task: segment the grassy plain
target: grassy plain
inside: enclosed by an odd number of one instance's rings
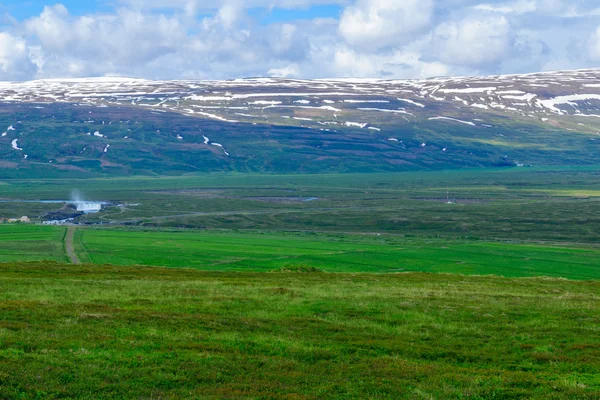
[[[83,227],[78,230],[75,242],[77,253],[84,262],[101,264],[188,267],[209,270],[266,271],[291,265],[309,265],[331,272],[377,272],[422,271],[513,276],[561,276],[577,279],[595,279],[599,273],[598,244],[600,240],[600,170],[594,167],[549,169],[473,170],[432,173],[358,174],[342,175],[270,175],[212,174],[201,176],[43,181],[39,180],[5,181],[0,187],[0,197],[6,200],[69,199],[74,189],[87,199],[110,201],[113,205],[102,212],[81,218],[81,222],[105,224],[110,230]],[[21,228],[7,226],[4,240],[0,240],[0,261],[31,260],[65,260],[61,242],[64,228],[23,227],[23,238],[30,232],[46,232],[46,239],[34,237],[23,243],[10,234]],[[0,203],[0,212],[7,216],[19,216],[34,203]],[[446,196],[456,200],[456,204],[446,204]],[[56,204],[42,204],[50,209],[60,207]]]
[[[262,273],[233,273],[137,267],[74,266],[46,263],[0,265],[0,398],[117,398],[262,398],[517,399],[597,399],[600,395],[599,283],[536,278],[520,279],[415,273],[392,274]]]
[[[77,229],[75,250],[82,261],[98,264],[166,266],[218,271],[261,271],[266,272],[283,268],[316,268],[328,272],[364,272],[391,273],[405,271],[439,272],[478,275],[492,274],[511,277],[528,276],[549,276],[576,279],[600,279],[600,249],[595,247],[575,247],[443,239],[405,238],[391,236],[282,233],[217,232],[211,231],[172,231],[104,229],[88,229]]]
[[[445,172],[327,175],[273,175],[213,174],[178,177],[96,179],[84,180],[11,180],[0,186],[0,199],[69,199],[73,190],[78,189],[86,199],[110,201],[123,207],[112,206],[102,213],[88,216],[81,222],[136,225],[144,227],[174,228],[245,229],[251,230],[386,233],[400,235],[437,236],[448,238],[474,237],[492,239],[531,241],[576,242],[594,244],[600,242],[600,217],[597,211],[600,204],[600,170],[595,167],[579,168],[521,168],[501,170],[470,170]],[[0,205],[0,215],[10,217],[25,215],[38,218],[41,214],[23,214],[23,210],[12,204]],[[445,204],[447,195],[457,204]],[[58,205],[46,205],[50,210]],[[317,198],[313,201],[302,201],[310,198]]]
[[[209,271],[267,272],[280,269],[316,268],[325,272],[340,273],[356,272],[392,273],[413,271],[515,277],[547,276],[583,280],[600,279],[600,249],[594,246],[532,244],[459,239],[404,237],[389,235],[328,234],[173,230],[155,230],[79,227],[75,234],[74,249],[79,259],[85,263],[130,266],[140,265],[195,269]],[[18,225],[0,225],[0,262],[31,261],[45,260],[67,262],[65,250],[65,228]]]
[[[0,226],[0,262],[42,261],[40,260],[64,262],[67,261],[64,250],[63,241],[66,228],[38,226],[15,224],[13,225],[5,224]]]

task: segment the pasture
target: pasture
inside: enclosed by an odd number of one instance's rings
[[[458,399],[594,399],[600,397],[599,283],[542,278],[467,277],[459,275],[413,273],[391,274],[202,272],[189,269],[99,266],[72,266],[50,263],[0,265],[0,398],[95,398],[118,399],[161,398],[355,398],[410,399],[433,398]]]
[[[434,272],[473,275],[494,275],[510,277],[526,277],[543,276],[585,280],[600,278],[600,249],[593,246],[556,245],[461,239],[425,238],[381,235],[273,232],[169,230],[78,227],[74,236],[74,252],[83,263],[128,266],[140,265],[195,269],[209,271],[266,272],[284,269],[312,268],[331,273],[362,273]],[[66,228],[19,225],[0,225],[0,262],[33,261],[41,260],[67,262],[65,235]]]
[[[65,229],[61,228],[15,224],[14,225],[4,224],[0,226],[0,262],[44,261],[50,261],[67,262],[63,244]]]
[[[84,262],[99,264],[181,267],[219,271],[261,271],[266,272],[283,268],[309,267],[329,272],[364,272],[387,273],[410,271],[454,273],[473,275],[492,274],[511,277],[528,276],[549,276],[576,279],[600,279],[600,251],[596,248],[577,248],[573,247],[462,240],[400,238],[396,237],[369,235],[293,234],[214,232],[117,230],[113,229],[78,229],[76,235],[76,252]]]

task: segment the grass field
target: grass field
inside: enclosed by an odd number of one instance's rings
[[[231,273],[136,267],[82,267],[43,263],[0,265],[0,398],[155,398],[246,398],[533,399],[594,399],[600,397],[599,283],[546,279],[515,279],[434,274]]]
[[[208,271],[268,272],[279,269],[315,268],[326,272],[339,273],[355,272],[391,273],[412,271],[517,277],[547,276],[583,280],[600,279],[600,249],[593,246],[575,246],[483,241],[479,240],[432,238],[415,238],[386,235],[367,235],[212,231],[117,229],[87,228],[80,227],[75,231],[74,251],[82,262],[95,264],[163,266],[174,268],[191,268]],[[67,262],[64,244],[65,228],[21,225],[0,225],[0,262],[29,261],[43,260]]]
[[[461,240],[429,239],[417,239],[382,236],[308,234],[238,233],[229,232],[151,231],[103,229],[78,229],[76,235],[76,251],[82,261],[100,264],[182,267],[220,271],[270,271],[280,268],[311,267],[330,272],[370,272],[385,273],[407,271],[458,273],[471,275],[491,274],[514,277],[525,276],[550,276],[574,279],[600,279],[600,249],[591,247],[585,248]]]
[[[64,228],[23,225],[0,225],[0,262],[31,261],[47,260],[63,262],[67,261],[64,250],[63,244],[63,240],[65,232]]]

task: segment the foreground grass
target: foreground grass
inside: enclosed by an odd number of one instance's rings
[[[515,279],[428,274],[224,273],[142,267],[76,266],[42,263],[0,265],[0,398],[274,398],[509,399],[532,398],[547,399],[598,398],[600,394],[600,317],[599,282],[579,282],[551,279]]]

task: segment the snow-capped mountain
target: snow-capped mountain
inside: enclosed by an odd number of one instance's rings
[[[379,80],[357,79],[309,80],[261,78],[220,81],[154,81],[125,78],[99,78],[0,83],[0,102],[7,127],[0,141],[7,141],[5,159],[30,163],[52,163],[71,170],[96,159],[99,172],[110,166],[134,173],[130,160],[133,151],[156,153],[152,148],[160,143],[165,152],[173,145],[189,155],[201,149],[212,162],[180,156],[166,163],[185,170],[223,169],[324,170],[385,170],[466,166],[593,163],[596,158],[595,144],[600,128],[600,69],[502,76],[443,78],[420,80]],[[55,153],[39,151],[40,141],[56,143]],[[280,157],[299,161],[290,165],[269,166]],[[72,145],[78,148],[64,153],[64,148]],[[247,163],[258,158],[259,167]],[[559,150],[568,156],[556,156]],[[379,160],[368,160],[374,154]]]
[[[423,80],[375,80],[359,79],[317,80],[298,80],[263,78],[222,81],[154,81],[125,78],[104,78],[49,80],[0,84],[0,102],[61,102],[100,106],[115,105],[135,105],[192,114],[223,120],[234,117],[239,120],[264,116],[264,109],[295,108],[310,110],[325,117],[343,109],[374,112],[382,110],[406,116],[425,113],[428,106],[454,106],[460,109],[465,107],[481,110],[492,110],[533,117],[564,115],[591,116],[600,113],[600,70],[562,71],[531,74],[481,77],[438,78]]]

